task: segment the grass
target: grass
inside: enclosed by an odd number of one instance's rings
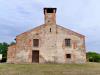
[[[0,64],[0,75],[100,75],[100,63],[88,63],[86,64]]]

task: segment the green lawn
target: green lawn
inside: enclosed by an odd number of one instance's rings
[[[88,63],[86,64],[0,64],[0,75],[100,75],[100,63]]]

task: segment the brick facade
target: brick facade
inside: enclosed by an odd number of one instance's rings
[[[56,24],[56,8],[44,8],[44,14],[45,20],[45,24],[39,26],[33,29],[23,33],[17,36],[16,37],[16,45],[10,46],[8,49],[8,54],[7,59],[8,57],[7,62],[10,63],[33,63],[33,60],[38,56],[39,62],[36,63],[85,63],[86,61],[86,57],[85,40],[85,36],[75,32],[69,29],[63,27]],[[39,39],[39,45],[38,47],[34,47],[33,44],[33,39]],[[71,39],[71,45],[70,47],[66,47],[65,44],[65,39]],[[39,53],[39,57],[38,55],[32,54],[32,51],[38,51]],[[71,58],[66,58],[66,54],[70,54],[71,56]],[[33,59],[32,59],[34,55],[35,58]]]

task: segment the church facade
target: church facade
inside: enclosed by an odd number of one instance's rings
[[[17,36],[16,37],[16,44],[9,46],[7,54],[7,63],[85,63],[86,61],[86,57],[85,40],[85,36],[76,32],[72,31],[73,30],[68,29],[56,24],[56,13],[57,9],[55,8],[44,8],[44,16],[45,22],[44,24],[32,29],[21,34]]]

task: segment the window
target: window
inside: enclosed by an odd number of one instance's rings
[[[50,31],[51,33],[51,29],[50,27]]]
[[[33,39],[33,45],[34,47],[38,47],[39,45],[39,39]]]
[[[65,39],[65,46],[69,46],[70,48],[71,44],[71,39]]]
[[[71,58],[71,54],[66,54],[66,58]]]

